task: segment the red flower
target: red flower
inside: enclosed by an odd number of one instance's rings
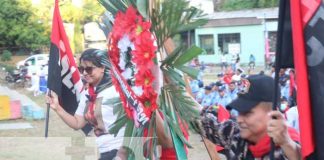
[[[150,35],[150,32],[149,31],[151,27],[151,23],[149,22],[144,21],[143,22],[142,17],[139,16],[138,18],[138,22],[136,23],[135,27],[131,33],[130,36],[131,39],[133,39],[139,36],[143,33],[148,32]]]
[[[144,108],[148,108],[152,111],[153,111],[157,108],[157,104],[156,102],[157,98],[157,94],[154,91],[153,88],[152,88],[148,90],[152,90],[146,93],[148,94],[144,94],[140,97],[139,98],[139,99],[142,103],[144,106]]]
[[[135,49],[131,51],[132,61],[138,72],[134,75],[135,79],[135,86],[141,86],[143,90],[143,94],[139,97],[139,101],[144,105],[143,109],[145,114],[150,117],[151,113],[158,107],[156,102],[158,96],[152,86],[154,80],[154,76],[150,69],[154,64],[153,60],[156,56],[155,53],[157,48],[154,44],[154,38],[150,31],[151,23],[143,21],[143,19],[138,13],[136,9],[130,6],[125,13],[119,12],[116,15],[113,28],[111,33],[109,37],[109,43],[108,48],[109,52],[109,56],[113,64],[120,70],[119,66],[120,56],[120,50],[118,47],[118,43],[123,36],[126,35],[130,37],[130,41],[134,44]],[[122,92],[121,86],[118,83],[115,77],[112,76],[113,83],[116,87],[117,91],[120,95],[126,114],[132,119],[134,110],[129,104],[125,96]]]
[[[153,44],[154,40],[153,42],[153,38],[152,35],[150,31],[143,31],[139,36],[135,36],[134,41],[135,45],[142,45],[144,43],[149,43]]]
[[[135,76],[135,82],[136,86],[143,86],[144,90],[145,93],[145,88],[150,87],[152,84],[154,80],[154,77],[150,70],[146,69],[148,70],[143,71],[145,70],[139,70],[139,71]]]
[[[140,16],[137,15],[137,11],[131,5],[126,11],[126,13],[122,13],[120,10],[116,15],[116,16],[113,29],[112,28],[113,38],[118,39],[119,39],[125,34],[129,34],[136,27],[136,23],[138,20]]]
[[[154,59],[156,55],[155,54],[156,48],[153,44],[152,40],[148,41],[145,42],[147,43],[143,43],[140,45],[135,45],[135,47],[136,49],[132,51],[133,55],[134,56],[132,60],[138,65],[141,66],[145,65],[147,69],[148,68],[152,66],[154,64],[152,60]]]

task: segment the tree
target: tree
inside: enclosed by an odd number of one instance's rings
[[[61,0],[60,3],[60,10],[63,21],[66,23],[74,24],[74,29],[73,34],[69,34],[74,36],[73,37],[69,37],[71,48],[74,53],[79,53],[83,51],[83,45],[84,41],[82,31],[83,25],[88,22],[97,21],[98,21],[100,16],[104,13],[104,9],[97,1],[93,0],[83,0],[81,4],[82,5],[76,5],[70,0]],[[51,22],[54,3],[54,1],[41,1],[37,6],[37,10],[34,11],[40,16],[39,18],[43,20],[45,22]],[[48,26],[48,27],[50,31],[50,26]]]
[[[222,6],[219,7],[221,11],[222,10],[226,11],[239,10],[245,9],[260,8],[267,8],[279,6],[278,5],[279,0],[223,0],[222,3],[218,3]]]
[[[49,45],[49,33],[45,29],[42,22],[36,19],[32,12],[32,7],[30,1],[26,0],[19,0],[21,1],[13,0],[1,0],[0,3],[1,8],[0,13],[0,49],[2,50],[6,49],[13,50],[26,49],[32,51],[38,50],[45,46]]]

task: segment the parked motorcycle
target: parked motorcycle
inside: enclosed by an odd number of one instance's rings
[[[9,83],[15,84],[13,85],[16,87],[27,87],[29,80],[30,82],[30,77],[27,76],[27,68],[22,68],[19,70],[14,70],[11,72],[8,71],[6,75],[5,80]]]

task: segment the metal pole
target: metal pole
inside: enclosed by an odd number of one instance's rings
[[[49,120],[50,104],[48,103],[47,103],[47,108],[45,120],[45,138],[49,137],[48,136],[48,132]],[[49,90],[47,94],[49,95],[47,96],[51,96],[51,91]]]

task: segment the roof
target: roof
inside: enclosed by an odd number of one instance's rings
[[[278,18],[278,9],[277,7],[275,8],[269,8],[257,9],[241,10],[237,11],[219,12],[215,12],[211,14],[206,15],[206,17],[204,18],[211,19],[218,19],[237,18],[243,18],[254,17],[258,19],[262,19],[266,18],[267,19],[271,19]]]
[[[247,25],[253,25],[262,24],[265,18],[266,19],[277,19],[278,17],[278,8],[266,8],[262,9],[257,9],[241,10],[237,11],[221,12],[215,12],[211,14],[205,15],[207,16],[203,17],[209,20],[207,24],[203,26],[203,28],[210,27],[228,26]]]

